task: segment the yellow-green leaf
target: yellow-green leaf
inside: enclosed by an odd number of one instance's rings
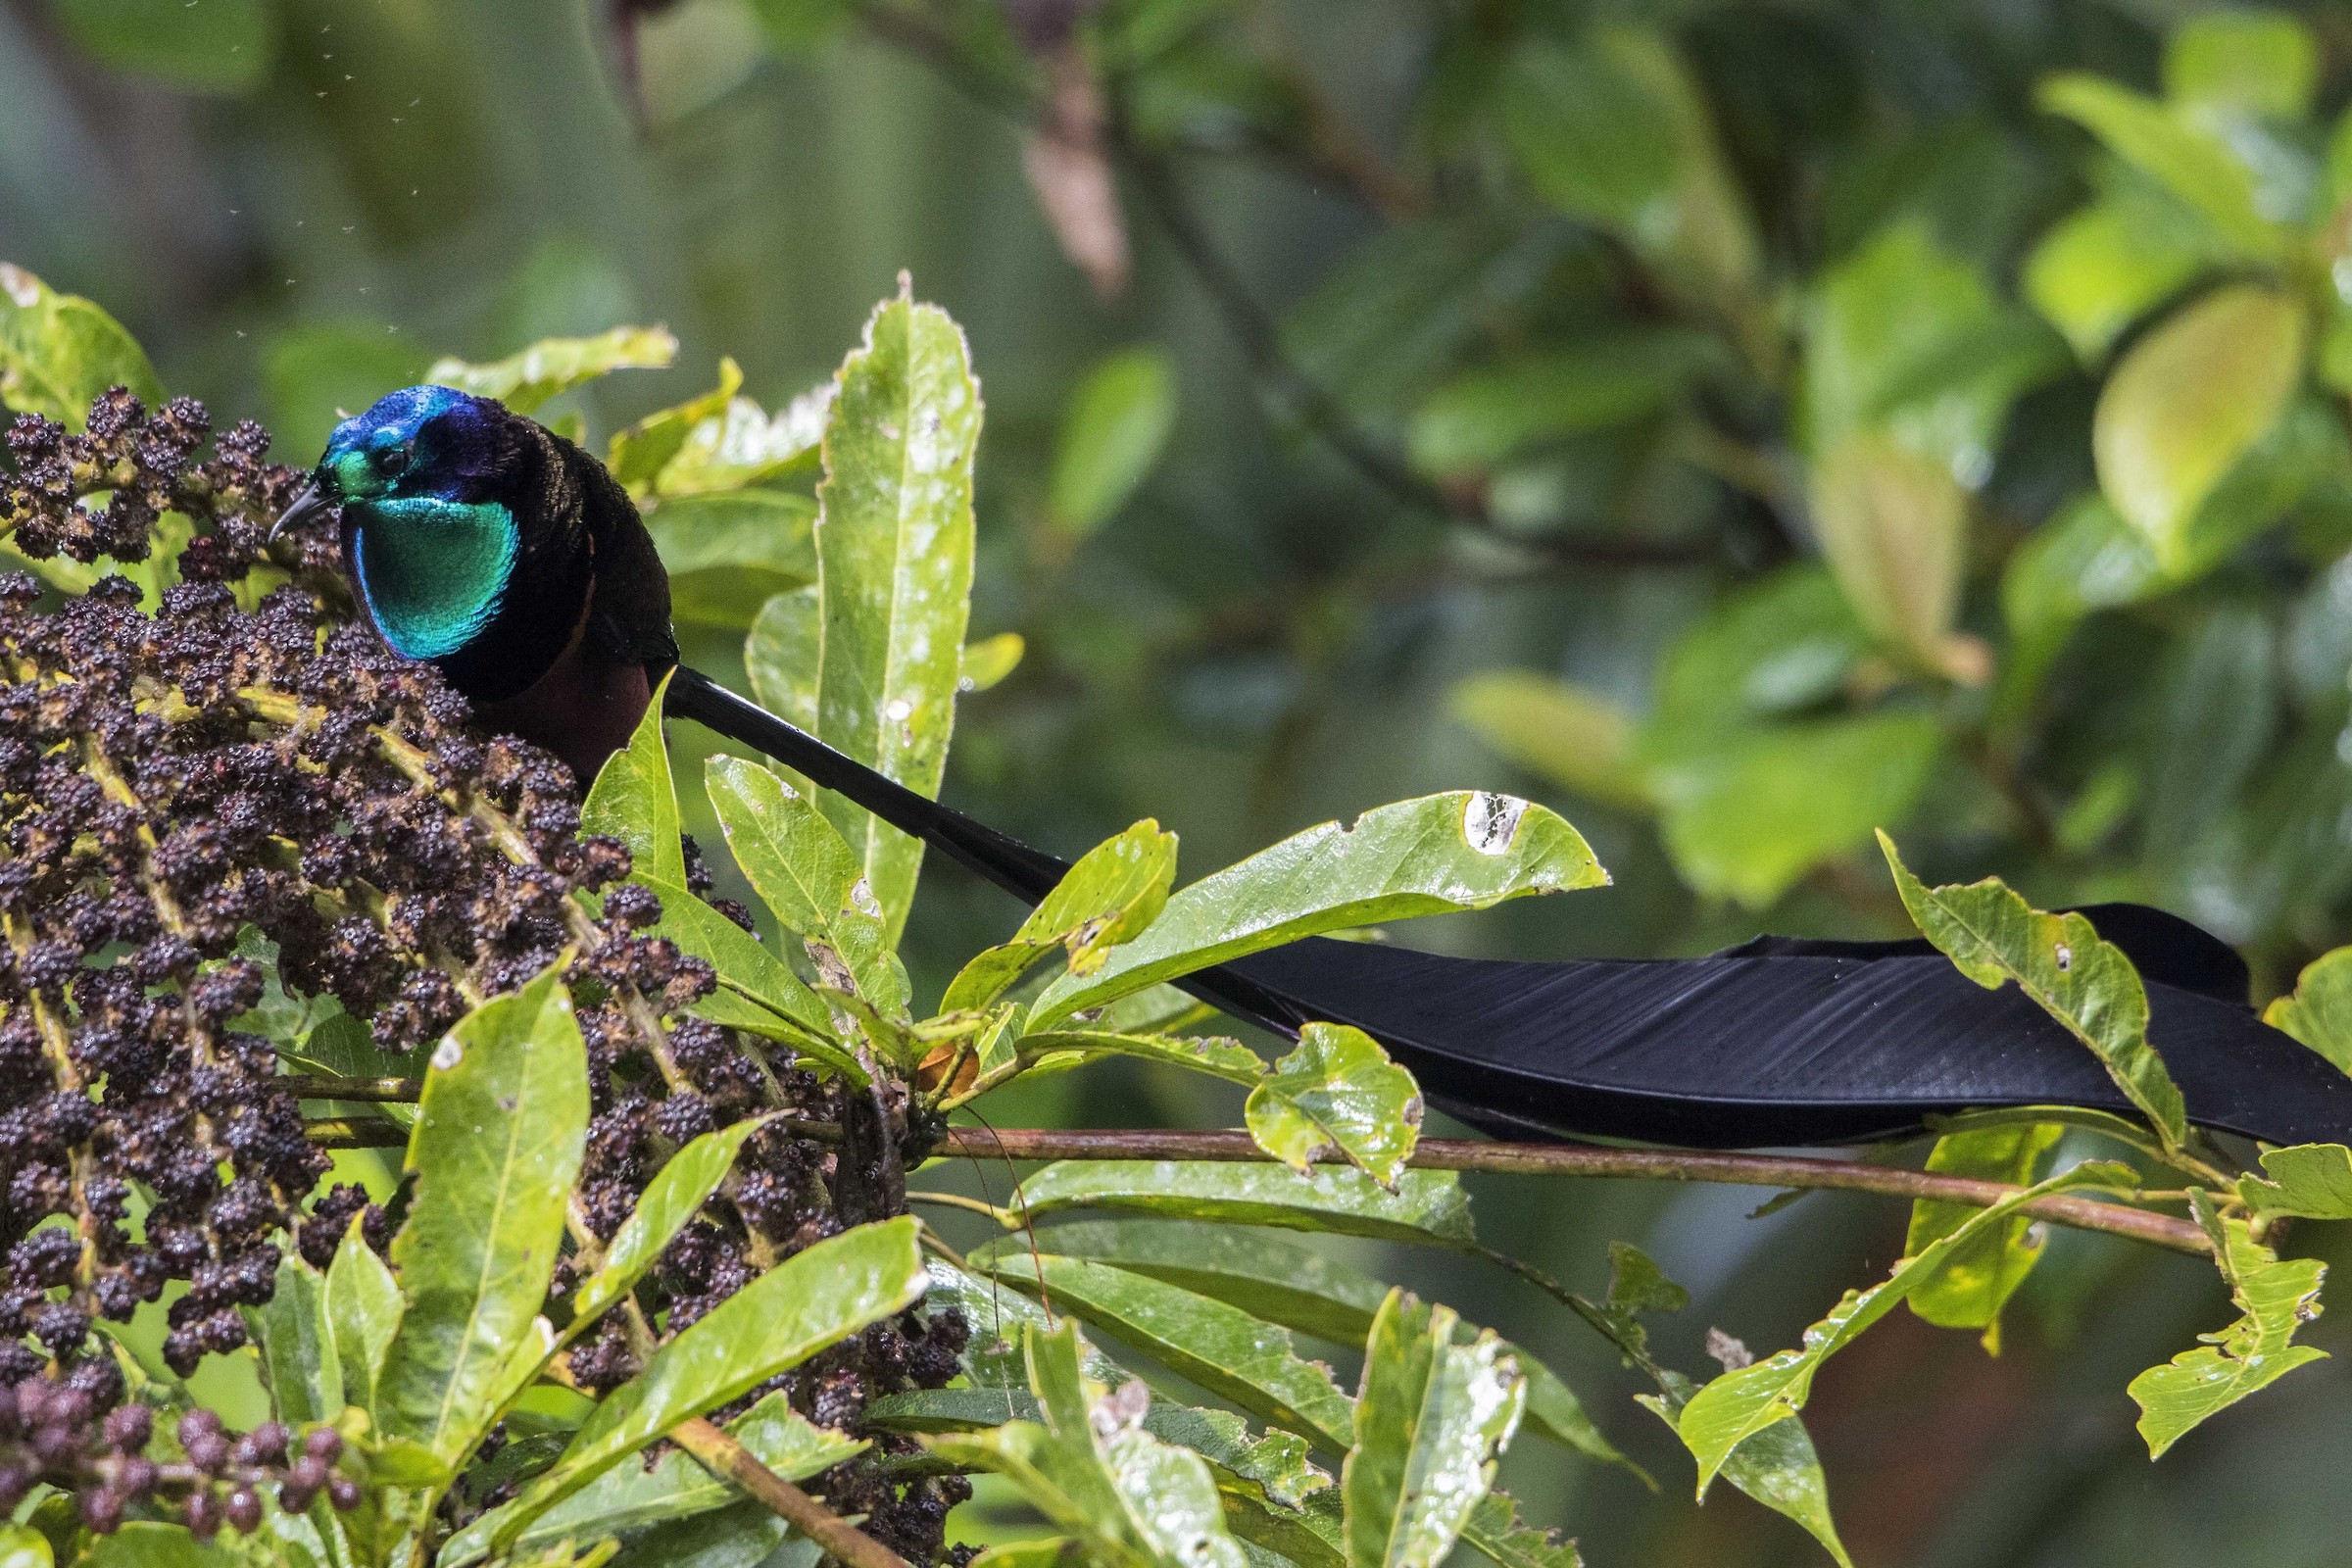
[[[1314,1022],[1304,1025],[1297,1048],[1279,1060],[1250,1092],[1245,1111],[1247,1127],[1258,1146],[1303,1174],[1325,1153],[1337,1152],[1385,1187],[1394,1188],[1416,1145],[1423,1114],[1421,1094],[1410,1072],[1392,1061],[1376,1041],[1354,1027]]]
[[[2352,1074],[2352,947],[2334,949],[2304,967],[2292,994],[2276,999],[2265,1011],[2265,1020],[2321,1054],[2342,1070]]]
[[[1907,1299],[1910,1309],[1924,1320],[1943,1327],[1984,1329],[1986,1349],[1998,1353],[2000,1309],[2039,1259],[2043,1243],[2030,1216],[2017,1215],[1949,1254],[1939,1270],[1914,1289]],[[2041,1158],[2066,1131],[2057,1123],[2026,1123],[1950,1133],[1938,1140],[1928,1160],[1928,1170],[2024,1186],[2033,1184]],[[1964,1205],[1923,1200],[1914,1203],[1904,1252],[1914,1257],[1968,1220],[1975,1211]]]
[[[677,339],[663,327],[617,326],[595,336],[544,339],[506,359],[477,365],[449,357],[435,362],[426,371],[426,382],[500,401],[515,413],[526,414],[560,394],[616,369],[632,368],[662,368],[671,363],[677,351]]]

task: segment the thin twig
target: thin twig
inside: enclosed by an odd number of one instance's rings
[[[272,1084],[304,1100],[329,1100],[362,1102],[403,1103],[416,1102],[421,1090],[421,1081],[398,1077],[349,1078],[311,1074],[282,1075]]]
[[[1423,1139],[1409,1162],[1414,1168],[1514,1174],[1643,1179],[1795,1189],[1844,1190],[1987,1208],[2016,1195],[2022,1188],[2000,1182],[1819,1157],[1592,1146]],[[1242,1131],[1003,1130],[993,1133],[958,1127],[949,1129],[938,1152],[1038,1160],[1082,1159],[1265,1161],[1271,1157]],[[2187,1221],[2081,1197],[2058,1195],[2037,1200],[2021,1211],[2047,1221],[2130,1238],[2186,1252],[2208,1254],[2211,1247],[2201,1229]]]
[[[327,1118],[307,1121],[304,1126],[305,1139],[315,1147],[327,1150],[345,1150],[405,1148],[410,1142],[410,1133],[392,1121],[375,1119]]]
[[[910,1568],[904,1558],[834,1513],[797,1486],[781,1478],[711,1422],[698,1416],[672,1429],[669,1438],[715,1473],[728,1479],[849,1568]]]

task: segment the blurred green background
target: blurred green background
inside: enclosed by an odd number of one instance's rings
[[[450,353],[478,361],[621,323],[666,324],[682,345],[671,367],[612,374],[541,411],[607,434],[710,387],[724,355],[766,410],[827,377],[900,270],[965,325],[986,395],[975,635],[1019,632],[1027,657],[965,705],[946,792],[959,806],[1067,855],[1149,813],[1179,831],[1194,875],[1316,820],[1436,788],[1488,784],[1541,796],[1588,831],[1616,885],[1397,934],[1456,951],[1528,956],[1698,953],[1759,930],[1886,933],[1902,918],[1866,837],[1884,823],[1934,877],[2001,873],[2041,904],[2133,896],[2188,913],[2245,948],[2266,996],[2352,931],[2352,456],[2343,392],[2352,384],[2352,11],[2215,12],[2156,0],[1552,5],[1526,0],[0,0],[0,257],[119,315],[173,389],[273,425],[284,460],[307,464],[334,419]],[[2333,1361],[2291,1379],[2147,1464],[2122,1386],[2228,1316],[2209,1269],[2062,1234],[2012,1311],[2001,1357],[1900,1313],[1831,1368],[1808,1411],[1847,1540],[1863,1565],[2326,1563],[2347,1560],[2326,1473],[2352,1435],[2352,1380]],[[1695,1298],[1661,1342],[1692,1370],[1709,1324],[1767,1353],[1900,1251],[1900,1207],[1825,1193],[1753,1220],[1759,1191],[1485,1183],[1487,1240],[1597,1290],[1612,1237],[1644,1245]],[[1692,1508],[1685,1458],[1594,1339],[1506,1278],[1401,1255],[1377,1262],[1544,1353],[1665,1490],[1522,1443],[1503,1483],[1602,1565],[1815,1563],[1811,1542],[1727,1488]],[[992,1115],[1074,1124],[1231,1123],[1212,1087],[1117,1064],[1022,1088]],[[1013,923],[1008,902],[936,866],[908,937],[919,989]],[[687,635],[697,663],[737,674],[755,596],[716,594]]]

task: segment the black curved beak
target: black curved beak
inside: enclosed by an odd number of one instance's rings
[[[269,538],[272,543],[290,526],[325,507],[328,503],[318,482],[314,479],[306,484],[272,525]]]

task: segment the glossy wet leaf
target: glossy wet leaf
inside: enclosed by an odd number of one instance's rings
[[[740,367],[731,357],[721,357],[716,387],[683,403],[657,412],[614,433],[609,441],[605,461],[613,477],[634,491],[647,487],[677,454],[692,429],[703,420],[721,414],[740,389],[743,378]]]
[[[2250,282],[2217,288],[2179,312],[2136,343],[2108,378],[2094,416],[2092,445],[2101,487],[2121,514],[2146,537],[2161,563],[2172,568],[2189,560],[2189,527],[2234,466],[2277,426],[2301,379],[2306,333],[2303,306],[2285,293]]]
[[[1076,538],[1091,534],[1116,515],[1156,464],[1175,422],[1177,388],[1174,365],[1165,350],[1147,346],[1115,352],[1095,366],[1072,393],[1063,415],[1050,480],[1049,514],[1055,529]]]
[[[2352,1073],[2352,946],[2329,951],[2304,967],[2291,994],[2273,1001],[2265,1012],[2265,1020],[2316,1052],[2345,1072]]]
[[[755,695],[760,705],[812,736],[818,728],[816,685],[822,612],[817,588],[812,585],[770,597],[753,622],[745,646],[746,662]]]
[[[2199,1219],[2214,1239],[2218,1263],[2241,1317],[2222,1332],[2199,1337],[2209,1341],[2134,1377],[2128,1390],[2142,1411],[2136,1426],[2154,1458],[2208,1418],[2306,1363],[2327,1358],[2327,1351],[2290,1343],[2299,1326],[2320,1314],[2319,1295],[2328,1267],[2316,1258],[2280,1260],[2253,1240],[2245,1221],[2218,1216],[2200,1199],[2195,1200]]]
[[[1057,1225],[1036,1231],[1035,1246],[1049,1255],[1096,1260],[1157,1279],[1237,1306],[1256,1317],[1341,1346],[1361,1346],[1388,1289],[1382,1283],[1293,1242],[1254,1228],[1167,1220],[1105,1220]],[[1020,1269],[1032,1241],[1026,1232],[990,1242],[969,1254],[974,1265]]]
[[[2253,175],[2221,135],[2176,109],[2098,76],[2068,72],[2044,79],[2035,95],[2041,108],[2081,123],[2130,165],[2157,181],[2205,220],[2218,241],[2239,256],[2274,257],[2286,237],[2257,207]]]
[[[1455,1313],[1444,1305],[1425,1305],[1399,1290],[1393,1293],[1377,1316],[1368,1341],[1356,1413],[1356,1441],[1342,1473],[1347,1557],[1351,1568],[1437,1568],[1493,1484],[1497,1455],[1510,1441],[1522,1414],[1526,1391],[1502,1342],[1490,1332],[1457,1344]]]
[[[1624,1464],[1655,1492],[1655,1482],[1603,1436],[1571,1388],[1558,1375],[1519,1346],[1505,1342],[1505,1348],[1515,1363],[1525,1388],[1525,1419],[1522,1431],[1536,1433],[1602,1462]],[[1463,1324],[1456,1336],[1478,1332]]]
[[[983,409],[961,330],[944,312],[903,294],[879,307],[837,376],[840,391],[825,430],[817,526],[821,618],[815,678],[819,739],[919,794],[937,797],[952,730],[973,569],[972,467]],[[845,801],[828,797],[824,808],[849,845],[879,906],[886,939],[895,944],[912,901],[922,845]]]
[[[697,1005],[697,1009],[731,1027],[745,1028],[781,1042],[860,1082],[867,1070],[835,1037],[831,1018],[821,1000],[758,939],[680,885],[636,877],[662,900],[662,916],[651,931],[677,944],[681,951],[710,963],[721,991]]]
[[[767,1125],[767,1117],[749,1117],[696,1138],[672,1154],[645,1186],[630,1215],[612,1238],[601,1266],[578,1285],[570,1301],[575,1325],[585,1325],[620,1299],[642,1278],[728,1175],[744,1144]]]
[[[1664,846],[1687,883],[1704,896],[1731,899],[1754,910],[1769,907],[1815,867],[1865,847],[1875,826],[1907,820],[1924,793],[1944,743],[1940,726],[1928,714],[1896,710],[1764,726],[1659,726],[1645,733],[1642,748],[1661,809]]]
[[[950,984],[940,1005],[943,1012],[990,1005],[1043,956],[1058,948],[1066,950],[1071,972],[1085,974],[1099,970],[1112,948],[1137,936],[1156,918],[1165,906],[1175,870],[1178,839],[1149,817],[1090,850],[1031,912],[1008,942],[986,950],[970,960]]]
[[[1023,1057],[1042,1058],[1065,1053],[1087,1057],[1120,1055],[1200,1072],[1251,1088],[1262,1081],[1267,1068],[1255,1053],[1229,1037],[1193,1037],[1158,1034],[1129,1035],[1097,1030],[1058,1030],[1023,1035],[1018,1043]]]
[[[1942,1327],[1984,1329],[1986,1348],[1998,1351],[2000,1309],[2037,1263],[2044,1244],[2030,1216],[2017,1215],[1950,1254],[1938,1272],[1914,1289],[1907,1299],[1911,1310],[1925,1320]],[[2067,1130],[2062,1124],[2044,1122],[1998,1126],[1947,1134],[1938,1140],[1926,1162],[1928,1171],[2028,1186],[2034,1181],[2041,1159]],[[1974,1211],[1964,1205],[1921,1200],[1914,1202],[1904,1251],[1914,1257],[1942,1236],[1966,1222]]]
[[[1829,1503],[1826,1477],[1810,1436],[1800,1417],[1791,1415],[1749,1435],[1733,1449],[1721,1468],[1722,1478],[1745,1494],[1804,1528],[1842,1568],[1854,1566],[1838,1533]],[[1667,1370],[1662,1394],[1636,1396],[1638,1401],[1679,1432],[1680,1414],[1697,1389],[1685,1375]]]
[[[28,1525],[20,1523],[0,1523],[0,1568],[54,1568],[54,1555],[48,1539]]]
[[[0,404],[15,413],[40,415],[79,432],[84,426],[91,402],[115,384],[125,385],[152,408],[163,399],[162,387],[143,350],[110,314],[88,299],[57,292],[23,268],[0,262]]]
[[[416,1441],[446,1463],[465,1455],[495,1416],[503,1368],[533,1328],[557,1261],[567,1198],[581,1165],[589,1107],[585,1049],[559,972],[552,969],[517,992],[491,1000],[459,1022],[432,1054],[405,1165],[415,1178],[414,1204],[390,1250],[406,1306],[377,1384],[377,1410],[385,1433]]]
[[[905,1217],[858,1227],[798,1251],[704,1315],[656,1351],[643,1372],[600,1402],[555,1466],[533,1481],[518,1497],[504,1529],[515,1533],[544,1511],[684,1421],[737,1398],[760,1383],[920,1298],[928,1281],[917,1250],[915,1221]]]
[[[1426,914],[1486,907],[1508,899],[1600,885],[1607,879],[1580,834],[1564,819],[1542,806],[1490,792],[1458,791],[1373,808],[1346,826],[1333,821],[1307,830],[1177,892],[1154,922],[1091,976],[1066,975],[1039,997],[1030,1027],[1043,1028],[1158,982],[1304,936]]]
[[[1085,1543],[1089,1560],[1102,1568],[1243,1568],[1248,1559],[1226,1529],[1213,1476],[1200,1456],[1161,1443],[1144,1428],[1149,1395],[1140,1383],[1125,1383],[1115,1397],[1082,1371],[1083,1343],[1074,1322],[1054,1331],[1030,1327],[1023,1338],[1027,1376],[1039,1419],[1012,1421],[979,1433],[931,1437],[926,1445],[953,1462],[1004,1474],[1053,1525]]]
[[[1469,677],[1452,688],[1447,704],[1453,716],[1504,760],[1542,779],[1605,805],[1641,811],[1652,806],[1650,792],[1635,755],[1636,720],[1623,707],[1601,694],[1530,670],[1491,670]]]
[[[2352,1219],[2352,1150],[2338,1143],[2265,1149],[2260,1156],[2264,1177],[2242,1176],[2237,1183],[2240,1198],[2260,1215],[2281,1214],[2326,1219]]]
[[[997,1254],[997,1277],[1047,1300],[1227,1400],[1272,1424],[1311,1439],[1335,1453],[1346,1453],[1351,1440],[1350,1400],[1333,1385],[1328,1368],[1298,1358],[1287,1331],[1219,1300],[1142,1274],[1088,1259],[1005,1250]]]
[[[2185,1103],[2147,1035],[2148,1009],[2144,984],[2121,950],[2100,938],[2088,919],[2080,914],[2051,915],[2034,909],[1996,877],[1970,884],[1927,888],[1904,866],[1891,842],[1882,833],[1879,838],[1905,905],[1922,933],[1973,980],[1989,990],[2011,980],[2093,1053],[2123,1092],[2148,1118],[2168,1145],[2179,1146],[2186,1137]]]
[[[858,994],[887,1016],[904,1014],[907,996],[905,976],[890,949],[885,912],[854,850],[814,805],[769,770],[739,759],[719,755],[707,763],[707,790],[737,864],[778,920],[803,938],[825,983]]]
[[[355,1216],[341,1239],[326,1274],[325,1300],[346,1400],[374,1415],[376,1386],[390,1345],[406,1307],[398,1284],[385,1264],[361,1236],[362,1217]]]
[[[799,396],[771,416],[750,397],[731,397],[723,408],[697,420],[655,479],[655,488],[664,499],[731,492],[804,471],[814,465],[836,390],[829,381]]]
[[[1582,1560],[1575,1542],[1560,1532],[1525,1524],[1519,1519],[1516,1500],[1504,1493],[1491,1491],[1479,1502],[1462,1531],[1461,1540],[1499,1568],[1581,1568]]]
[[[426,370],[425,381],[502,402],[516,414],[528,414],[556,396],[619,368],[663,368],[674,359],[678,346],[676,338],[662,327],[618,326],[593,336],[546,338],[506,359],[474,365],[450,357],[436,362]]]
[[[515,1540],[513,1550],[527,1553],[568,1537],[584,1542],[626,1533],[724,1507],[742,1495],[734,1486],[707,1470],[684,1450],[671,1448],[650,1469],[640,1464],[618,1464],[534,1519]],[[812,1424],[790,1408],[781,1392],[771,1394],[723,1429],[773,1473],[788,1481],[802,1481],[858,1455],[868,1443]],[[455,1537],[439,1555],[441,1568],[462,1568],[480,1559],[505,1520],[497,1509]]]
[[[1385,1186],[1395,1186],[1417,1143],[1424,1108],[1419,1090],[1410,1072],[1392,1061],[1376,1041],[1355,1027],[1310,1022],[1302,1028],[1297,1047],[1273,1065],[1250,1092],[1245,1110],[1246,1125],[1258,1146],[1303,1174],[1324,1154],[1338,1152]]]
[[[347,1399],[328,1303],[326,1276],[291,1251],[280,1258],[271,1300],[248,1311],[260,1349],[264,1381],[270,1394],[274,1414],[280,1421],[297,1425],[331,1420],[341,1415]]]
[[[626,747],[613,753],[601,767],[581,808],[581,834],[614,837],[629,849],[634,878],[681,886],[687,881],[682,845],[680,819],[662,723],[668,674],[663,675]]]
[[[2086,1184],[2134,1187],[2138,1178],[2129,1165],[2088,1161],[1975,1213],[1964,1223],[1943,1234],[1918,1255],[1900,1260],[1886,1280],[1863,1291],[1848,1291],[1830,1314],[1804,1331],[1802,1346],[1723,1374],[1700,1389],[1681,1410],[1675,1427],[1697,1462],[1697,1494],[1700,1499],[1735,1448],[1757,1434],[1802,1410],[1819,1367],[1898,1304],[1978,1236],[1995,1229],[2023,1205],[2042,1196]]]
[[[1353,1167],[1318,1165],[1306,1177],[1277,1165],[1248,1162],[1113,1161],[1060,1161],[1023,1180],[1016,1200],[1002,1212],[1007,1230],[1019,1225],[1021,1213],[1039,1216],[1067,1209],[1094,1208],[1453,1247],[1469,1245],[1475,1239],[1467,1200],[1453,1172],[1407,1170],[1392,1193]]]

